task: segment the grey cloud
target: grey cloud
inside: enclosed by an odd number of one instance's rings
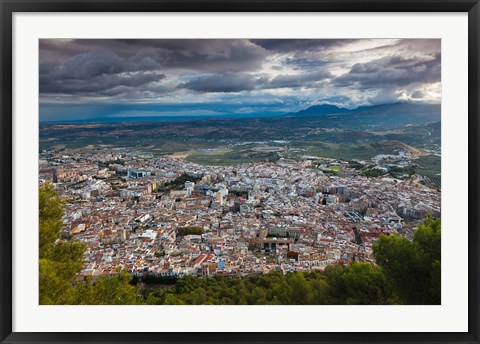
[[[237,73],[230,73],[216,74],[191,80],[178,86],[180,88],[185,88],[199,92],[219,92],[227,93],[245,91],[249,91],[257,89],[261,89],[265,90],[283,88],[314,87],[316,83],[323,81],[332,77],[331,73],[326,68],[318,71],[309,73],[304,73],[297,75],[279,75],[270,80],[266,75],[256,75]]]
[[[345,39],[253,39],[252,42],[268,50],[279,52],[310,51],[316,51],[338,47],[348,44],[355,40]]]
[[[55,78],[57,79],[43,79],[40,85],[41,88],[44,93],[70,94],[85,95],[91,94],[93,93],[99,95],[112,95],[125,92],[126,88],[133,88],[159,81],[165,78],[164,74],[137,73],[133,74],[127,73],[128,74],[102,75],[98,75],[89,79],[87,83],[85,79]]]
[[[395,87],[391,86],[387,86],[378,91],[376,95],[371,97],[368,97],[368,102],[373,105],[390,103],[398,101],[399,95],[402,93]]]
[[[220,40],[206,39],[176,39],[142,40],[138,39],[108,40],[89,39],[85,40],[73,40],[63,45],[53,40],[40,40],[40,61],[49,60],[64,60],[85,52],[99,50],[108,50],[113,51],[122,58],[134,63],[152,68],[175,68],[194,69],[206,72],[217,72],[240,71],[258,69],[268,53],[265,49],[247,40],[225,39]]]
[[[101,50],[95,50],[76,55],[66,60],[62,64],[58,64],[53,61],[47,61],[40,63],[40,93],[45,94],[53,93],[57,94],[109,96],[120,94],[124,94],[130,88],[138,87],[162,80],[166,77],[163,73],[150,72],[156,65],[152,59],[144,58],[137,63],[130,63],[113,52]]]
[[[397,54],[421,54],[425,55],[432,54],[439,54],[441,50],[441,39],[403,39],[391,44],[389,44],[366,50],[375,53],[386,52],[390,52],[394,51],[396,55]]]
[[[87,79],[105,74],[114,74],[126,71],[131,68],[126,62],[117,55],[108,51],[89,51],[89,52],[77,55],[67,60],[60,69],[61,76],[65,78],[78,79]]]
[[[143,57],[141,60],[137,61],[133,64],[135,70],[146,71],[158,70],[162,68],[162,66],[150,57]]]
[[[246,74],[232,73],[225,73],[223,74],[219,74],[198,78],[185,83],[180,84],[178,88],[185,88],[199,92],[224,92],[226,93],[237,92],[254,89],[256,85],[256,81],[254,77]]]
[[[253,71],[260,68],[268,53],[262,48],[257,46],[246,40],[187,40],[184,42],[168,42],[167,49],[163,48],[155,51],[153,53],[157,61],[167,68],[191,69],[202,72],[211,72],[218,73],[248,71]],[[175,50],[173,47],[180,44],[184,47]]]
[[[200,79],[184,86],[193,90],[206,88],[207,92],[234,92],[243,88],[252,89],[246,76],[232,76],[234,72],[241,72],[258,69],[267,55],[267,51],[247,40],[191,40],[110,40],[86,39],[84,40],[40,40],[40,93],[44,95],[53,93],[70,95],[92,94],[96,91],[98,95],[117,94],[120,90],[125,93],[123,86],[132,88],[145,85],[165,78],[165,71],[175,69],[190,70],[196,73],[215,73],[224,74],[225,78],[217,79],[210,87],[207,80]],[[163,92],[157,86],[155,92]]]
[[[425,92],[424,92],[420,90],[415,90],[417,91],[412,92],[411,97],[417,99],[423,99],[421,98],[425,97]]]
[[[311,87],[316,83],[332,77],[332,75],[327,69],[323,69],[316,72],[306,73],[299,75],[280,75],[276,77],[263,87],[265,88],[288,88],[307,87]]]
[[[441,72],[440,61],[440,54],[438,53],[428,60],[426,60],[422,57],[406,58],[399,56],[391,56],[385,57],[365,63],[358,63],[352,66],[349,72],[338,77],[332,80],[335,86],[354,86],[360,88],[375,88],[394,85],[395,86],[403,86],[415,83],[432,83],[440,81]]]
[[[297,54],[293,57],[289,57],[284,60],[284,63],[288,65],[293,67],[294,69],[305,70],[310,70],[320,68],[322,68],[328,65],[329,61],[318,59],[306,58],[301,56],[297,56],[300,54]]]

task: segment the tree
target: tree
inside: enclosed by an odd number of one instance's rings
[[[84,283],[77,285],[77,291],[74,302],[75,304],[86,305],[132,305],[139,304],[139,297],[137,294],[137,288],[131,285],[132,276],[126,272],[122,272],[115,275],[98,278],[92,283],[89,281],[85,281]]]
[[[404,303],[410,304],[412,301],[411,297],[415,292],[417,275],[416,277],[415,257],[414,246],[405,238],[394,235],[390,236],[383,236],[373,245],[376,261],[383,269],[387,277],[391,282],[398,295],[400,295]]]
[[[388,284],[387,279],[380,267],[369,263],[361,263],[353,262],[342,276],[342,277],[347,293],[346,304],[362,304],[366,305],[383,304],[389,304],[391,300],[391,286]]]
[[[377,262],[383,269],[388,279],[390,280],[395,291],[400,297],[401,301],[406,304],[440,304],[441,298],[441,287],[440,278],[441,262],[440,257],[441,239],[441,227],[440,220],[428,216],[423,224],[419,225],[412,242],[410,242],[405,238],[397,236],[381,236],[379,240],[373,246],[375,258]]]
[[[288,300],[288,304],[296,305],[294,304],[302,305],[311,304],[312,289],[310,284],[305,278],[304,274],[297,273],[288,275],[287,282],[289,286],[288,291],[289,291]]]
[[[39,245],[40,259],[45,258],[49,255],[50,250],[54,245],[56,241],[60,238],[61,229],[62,227],[63,203],[57,195],[55,190],[51,184],[47,184],[39,189]]]
[[[75,275],[81,267],[83,262],[83,254],[85,250],[84,244],[71,241],[59,241],[61,233],[63,209],[63,203],[51,184],[47,184],[39,189],[39,292],[40,304],[67,304],[71,302],[74,297],[75,290],[73,288],[72,282]]]
[[[74,290],[70,281],[66,279],[58,273],[58,267],[53,261],[46,259],[39,259],[39,303],[43,305],[66,304],[71,303],[74,296]]]
[[[342,277],[346,270],[345,266],[338,264],[327,266],[324,271],[326,279],[327,285],[327,304],[346,304],[346,296],[347,292],[345,282]]]
[[[328,286],[327,282],[326,282],[323,274],[320,274],[319,276],[313,279],[311,283],[312,287],[312,304],[320,305],[327,304],[328,304],[328,293],[327,295]]]
[[[130,284],[132,277],[124,272],[115,276],[98,278],[94,283],[88,281],[73,283],[76,275],[81,269],[83,262],[83,256],[86,248],[84,244],[70,240],[60,240],[63,210],[63,203],[51,184],[47,184],[39,188],[39,298],[40,304],[133,304],[138,303],[137,289]]]
[[[415,249],[419,273],[424,278],[420,280],[421,284],[420,287],[425,293],[419,298],[423,303],[430,304],[441,304],[441,223],[440,219],[434,219],[430,216],[422,223],[414,235],[413,244]]]

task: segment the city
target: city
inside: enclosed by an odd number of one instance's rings
[[[292,271],[322,270],[329,264],[357,261],[373,262],[372,245],[381,234],[399,234],[411,240],[414,230],[427,214],[440,215],[440,192],[407,179],[398,179],[388,176],[369,178],[361,175],[347,163],[338,160],[307,157],[299,162],[282,158],[275,162],[260,162],[226,166],[203,166],[169,156],[155,158],[150,154],[120,149],[86,151],[42,152],[40,163],[40,183],[53,182],[58,192],[66,202],[62,235],[87,244],[85,262],[77,278],[110,275],[124,269],[135,276],[182,277],[189,274],[200,277],[221,275],[238,276],[279,270],[285,273]],[[320,169],[312,169],[312,162],[319,162],[328,170],[343,172],[329,176]]]

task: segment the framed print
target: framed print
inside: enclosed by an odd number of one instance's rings
[[[126,1],[32,2],[2,1],[1,120],[1,337],[2,343],[32,342],[345,342],[478,342],[478,83],[478,1],[393,2],[389,1],[213,2]]]

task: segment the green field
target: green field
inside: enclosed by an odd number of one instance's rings
[[[427,177],[428,183],[429,185],[434,186],[439,189],[441,188],[441,175],[439,175],[441,172],[441,158],[437,156],[431,155],[423,156],[411,161],[415,163],[419,166],[415,168],[415,172],[420,175]]]
[[[273,152],[261,152],[250,150],[237,150],[233,151],[218,151],[210,153],[204,153],[196,152],[193,154],[188,156],[187,160],[191,162],[203,165],[232,165],[236,164],[257,162],[264,161],[277,161],[279,157],[277,153]]]
[[[396,154],[398,150],[402,146],[389,145],[385,143],[375,143],[358,145],[356,144],[338,144],[316,141],[299,141],[292,143],[292,147],[299,148],[305,151],[306,154],[331,158],[350,160],[354,159],[359,160],[368,160],[379,154]]]

